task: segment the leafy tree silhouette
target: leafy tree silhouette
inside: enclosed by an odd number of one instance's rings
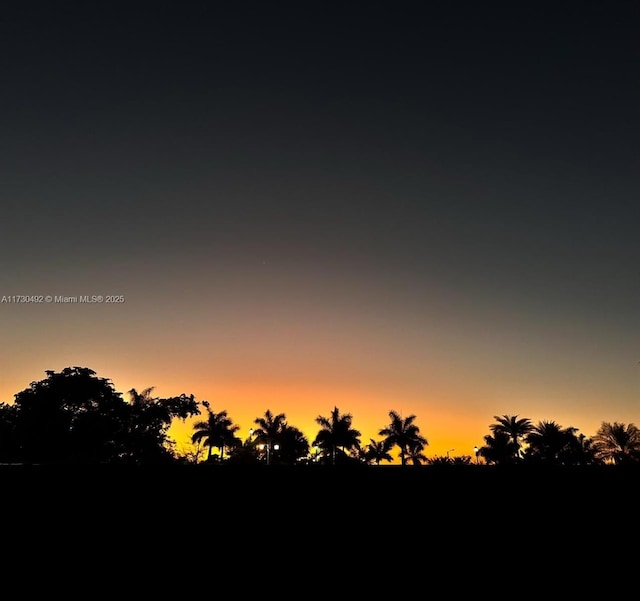
[[[277,453],[277,457],[279,461],[285,464],[291,465],[308,456],[310,452],[310,446],[307,438],[302,431],[295,427],[285,423],[279,435],[279,449]]]
[[[46,370],[47,379],[31,383],[29,387],[15,395],[16,419],[16,432],[21,452],[21,460],[30,463],[98,463],[111,462],[120,457],[127,444],[128,409],[126,404],[108,379],[96,377],[96,372],[86,367],[68,367],[59,372]]]
[[[351,450],[360,448],[360,439],[361,433],[352,427],[352,415],[348,413],[341,415],[336,405],[329,416],[330,417],[318,416],[315,421],[321,426],[321,430],[316,435],[313,445],[320,448],[325,458],[329,457],[332,465],[335,465],[338,461],[343,462],[347,457],[347,452]]]
[[[150,387],[139,392],[134,388],[128,391],[130,402],[129,452],[126,456],[129,460],[138,463],[154,463],[167,462],[175,459],[171,449],[173,441],[168,438],[168,429],[175,418],[183,420],[200,413],[198,405],[193,395],[188,396],[184,394],[176,397],[164,398],[155,398],[150,395],[155,387]]]
[[[453,458],[446,456],[435,456],[427,460],[427,464],[437,466],[449,465],[453,465]]]
[[[602,459],[596,456],[593,449],[593,439],[586,436],[582,433],[575,434],[568,449],[566,449],[567,464],[572,465],[600,465],[604,463]]]
[[[498,465],[503,465],[509,463],[513,463],[516,451],[515,445],[508,433],[499,429],[492,435],[484,435],[485,446],[479,449],[478,454],[484,458],[487,464]]]
[[[16,406],[5,403],[0,403],[0,463],[16,463],[21,461],[20,449],[17,437],[17,422],[18,414]]]
[[[472,459],[471,455],[459,455],[461,456],[456,456],[451,458],[451,460],[454,465],[471,465],[472,463]]]
[[[46,379],[31,383],[28,388],[16,394],[13,409],[4,411],[4,417],[10,416],[14,450],[11,457],[25,463],[148,463],[169,462],[174,460],[167,431],[175,417],[184,419],[199,412],[197,404],[193,398],[183,395],[166,399],[151,399],[151,388],[139,393],[130,390],[131,402],[127,403],[115,389],[109,379],[97,377],[96,372],[87,367],[65,367],[60,373],[48,369]]]
[[[218,448],[220,452],[220,461],[224,461],[224,452],[226,447],[234,447],[242,444],[241,440],[234,434],[239,430],[239,426],[234,424],[232,420],[229,418],[226,410],[215,412],[211,410],[208,401],[202,401],[202,404],[205,408],[207,412],[207,419],[198,421],[194,423],[194,432],[190,440],[195,443],[200,442],[208,447],[208,452],[207,461],[212,461],[212,448]]]
[[[400,451],[401,466],[405,466],[409,456],[416,458],[428,443],[427,439],[420,434],[419,428],[415,423],[416,415],[410,415],[403,419],[398,412],[392,410],[388,413],[391,420],[389,425],[379,431],[379,435],[385,437],[385,441],[389,448],[397,446]]]

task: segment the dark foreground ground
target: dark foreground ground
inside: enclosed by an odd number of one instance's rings
[[[620,566],[635,554],[640,529],[638,491],[640,469],[604,468],[533,469],[520,466],[509,469],[478,466],[293,467],[187,466],[167,468],[145,468],[0,466],[0,514],[3,522],[4,576],[12,574],[11,561],[21,570],[25,565],[55,568],[63,581],[53,587],[68,587],[80,570],[93,573],[92,588],[81,593],[96,597],[96,590],[117,586],[124,591],[132,577],[146,594],[170,594],[171,587],[192,587],[190,596],[223,586],[239,592],[267,586],[281,598],[316,598],[339,586],[342,594],[328,594],[331,599],[351,596],[379,598],[388,594],[430,596],[441,590],[454,597],[469,597],[536,583],[544,588],[551,580],[558,595],[583,596],[605,579],[613,579],[619,592],[638,592]],[[278,591],[293,579],[301,589]]]
[[[389,511],[416,516],[435,514],[514,512],[514,508],[567,509],[614,510],[620,514],[637,511],[637,488],[640,481],[640,467],[627,468],[610,466],[594,467],[553,468],[478,466],[366,466],[360,467],[302,466],[199,466],[121,467],[0,466],[0,493],[4,503],[24,504],[38,500],[47,505],[92,506],[97,503],[103,504],[115,511],[124,506],[155,507],[162,511],[189,511],[207,508],[207,512],[232,511],[244,506],[251,514],[265,507],[280,513],[291,510],[320,513],[319,508],[352,515],[369,511],[384,513]]]

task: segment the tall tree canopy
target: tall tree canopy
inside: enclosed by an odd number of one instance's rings
[[[61,372],[47,370],[45,379],[33,382],[24,390],[16,394],[11,411],[5,407],[1,414],[4,429],[11,429],[12,460],[33,463],[116,463],[120,462],[151,463],[171,461],[173,457],[167,432],[174,418],[182,419],[199,413],[198,405],[192,396],[183,395],[165,399],[151,398],[149,388],[139,394],[134,390],[130,391],[131,402],[126,402],[108,379],[97,377],[96,372],[86,367],[65,367]]]

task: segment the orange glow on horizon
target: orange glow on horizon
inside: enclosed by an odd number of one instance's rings
[[[14,394],[28,387],[30,382],[44,379],[46,369],[58,370],[75,365],[91,367],[99,378],[108,378],[126,401],[131,387],[139,391],[152,386],[154,397],[161,398],[193,393],[197,401],[208,401],[213,412],[225,411],[239,428],[237,435],[244,440],[255,423],[268,410],[275,414],[284,413],[288,423],[302,431],[311,445],[320,427],[315,420],[319,415],[328,416],[335,405],[342,414],[351,413],[353,427],[361,433],[361,446],[369,445],[370,439],[380,440],[379,430],[389,424],[389,411],[394,410],[404,417],[413,414],[421,435],[429,441],[423,452],[426,458],[467,456],[474,460],[474,447],[483,445],[495,415],[516,414],[533,420],[553,419],[564,427],[574,426],[587,436],[593,436],[603,420],[633,422],[633,418],[601,414],[596,403],[598,391],[577,395],[581,404],[573,412],[570,405],[561,408],[562,395],[554,407],[554,396],[514,395],[514,388],[505,386],[501,393],[496,383],[490,388],[476,380],[469,383],[459,378],[453,382],[450,391],[437,380],[427,393],[418,386],[398,379],[395,386],[364,378],[330,378],[297,373],[253,372],[238,369],[223,377],[212,369],[179,369],[166,357],[143,356],[135,365],[125,357],[115,360],[110,355],[85,355],[85,361],[79,361],[78,356],[68,355],[63,362],[53,366],[48,361],[29,369],[7,373],[0,384],[0,401],[12,402]],[[169,430],[169,437],[174,440],[179,454],[193,450],[190,441],[194,423],[202,415],[183,422],[176,419]],[[535,405],[536,412],[528,410]]]
[[[208,400],[214,412],[226,410],[233,423],[240,426],[237,435],[243,440],[249,436],[250,429],[255,427],[255,418],[263,417],[268,409],[274,414],[284,413],[289,424],[301,430],[311,445],[320,427],[315,420],[319,415],[328,416],[336,405],[342,414],[350,413],[352,417],[352,427],[361,432],[360,441],[362,446],[368,445],[371,439],[380,441],[379,430],[387,426],[389,422],[389,411],[394,410],[406,417],[412,414],[416,416],[415,423],[420,429],[420,434],[426,438],[428,443],[423,452],[426,457],[445,456],[448,450],[457,449],[450,457],[465,455],[473,457],[473,444],[467,442],[475,436],[468,434],[474,423],[452,423],[452,419],[440,410],[433,409],[428,413],[404,409],[397,403],[395,407],[383,396],[341,388],[307,388],[300,386],[244,384],[226,386],[215,386],[213,394],[196,400]],[[183,422],[175,422],[170,429],[170,437],[174,439],[178,448],[188,448],[194,423],[199,417]],[[397,456],[396,450],[392,450],[391,455]],[[479,439],[475,444],[480,445],[483,440]],[[437,402],[428,403],[435,407]]]

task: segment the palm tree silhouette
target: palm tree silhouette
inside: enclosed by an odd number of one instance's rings
[[[393,462],[393,458],[389,452],[390,448],[388,444],[385,440],[377,441],[371,438],[370,440],[370,444],[366,446],[363,457],[366,462],[369,463],[373,462],[375,465],[379,465],[383,461]]]
[[[503,433],[507,434],[513,444],[512,449],[514,460],[518,460],[522,457],[521,440],[533,430],[533,424],[529,418],[520,418],[519,420],[517,415],[505,415],[501,416],[494,416],[496,423],[490,425],[490,429],[495,433]]]
[[[279,446],[281,436],[286,425],[286,415],[282,413],[275,415],[268,408],[263,417],[254,419],[254,423],[260,427],[254,431],[253,434],[257,443],[265,445],[266,451],[267,463],[270,463],[275,444]]]
[[[571,427],[563,428],[555,421],[543,420],[538,422],[524,438],[528,446],[525,456],[526,459],[540,462],[548,464],[565,464],[571,462],[575,445],[579,443],[576,436],[577,428]]]
[[[484,458],[487,464],[496,464],[500,465],[512,462],[515,454],[515,446],[508,433],[499,430],[493,435],[488,435],[484,436],[485,445],[479,449],[478,454]]]
[[[391,420],[389,425],[379,431],[379,435],[385,437],[385,442],[389,448],[396,446],[400,449],[401,464],[406,466],[407,456],[415,456],[416,453],[422,451],[428,444],[427,439],[420,434],[418,425],[413,424],[417,416],[413,415],[403,418],[396,411],[392,410],[389,413]]]
[[[418,466],[427,461],[426,455],[422,452],[424,448],[423,444],[418,444],[420,445],[410,446],[407,450],[405,457],[405,461],[413,465]]]
[[[218,412],[213,412],[210,408],[208,401],[203,401],[202,404],[206,409],[208,414],[206,420],[197,421],[193,426],[195,431],[190,439],[194,443],[203,442],[201,443],[208,447],[208,453],[207,460],[210,461],[212,457],[212,450],[214,447],[219,449],[220,453],[220,461],[224,459],[224,448],[241,444],[240,439],[234,435],[239,429],[239,425],[234,425],[232,421],[228,416],[226,410]]]
[[[278,436],[279,444],[280,448],[277,452],[277,457],[279,462],[287,464],[294,464],[303,458],[308,457],[310,450],[309,441],[302,431],[295,427],[285,423]]]
[[[633,423],[626,424],[618,422],[602,422],[601,426],[593,438],[593,444],[592,446],[595,457],[607,463],[618,464],[636,463],[640,461],[640,429]]]
[[[346,455],[346,451],[360,448],[360,442],[359,438],[362,434],[357,430],[352,428],[352,415],[348,413],[341,415],[338,408],[334,407],[329,417],[319,416],[315,420],[322,428],[317,434],[313,444],[322,449],[325,455],[330,455],[332,464],[335,465],[336,461],[336,456],[338,452],[343,456]]]
[[[297,428],[286,423],[286,415],[282,413],[275,415],[268,409],[263,417],[254,419],[254,423],[260,427],[252,432],[255,443],[265,446],[267,463],[281,463],[292,464],[309,455],[309,442],[303,433]]]
[[[151,396],[151,394],[156,387],[149,387],[144,389],[139,393],[137,389],[133,388],[128,391],[129,398],[132,404],[137,406],[146,405],[151,403],[155,400]]]

